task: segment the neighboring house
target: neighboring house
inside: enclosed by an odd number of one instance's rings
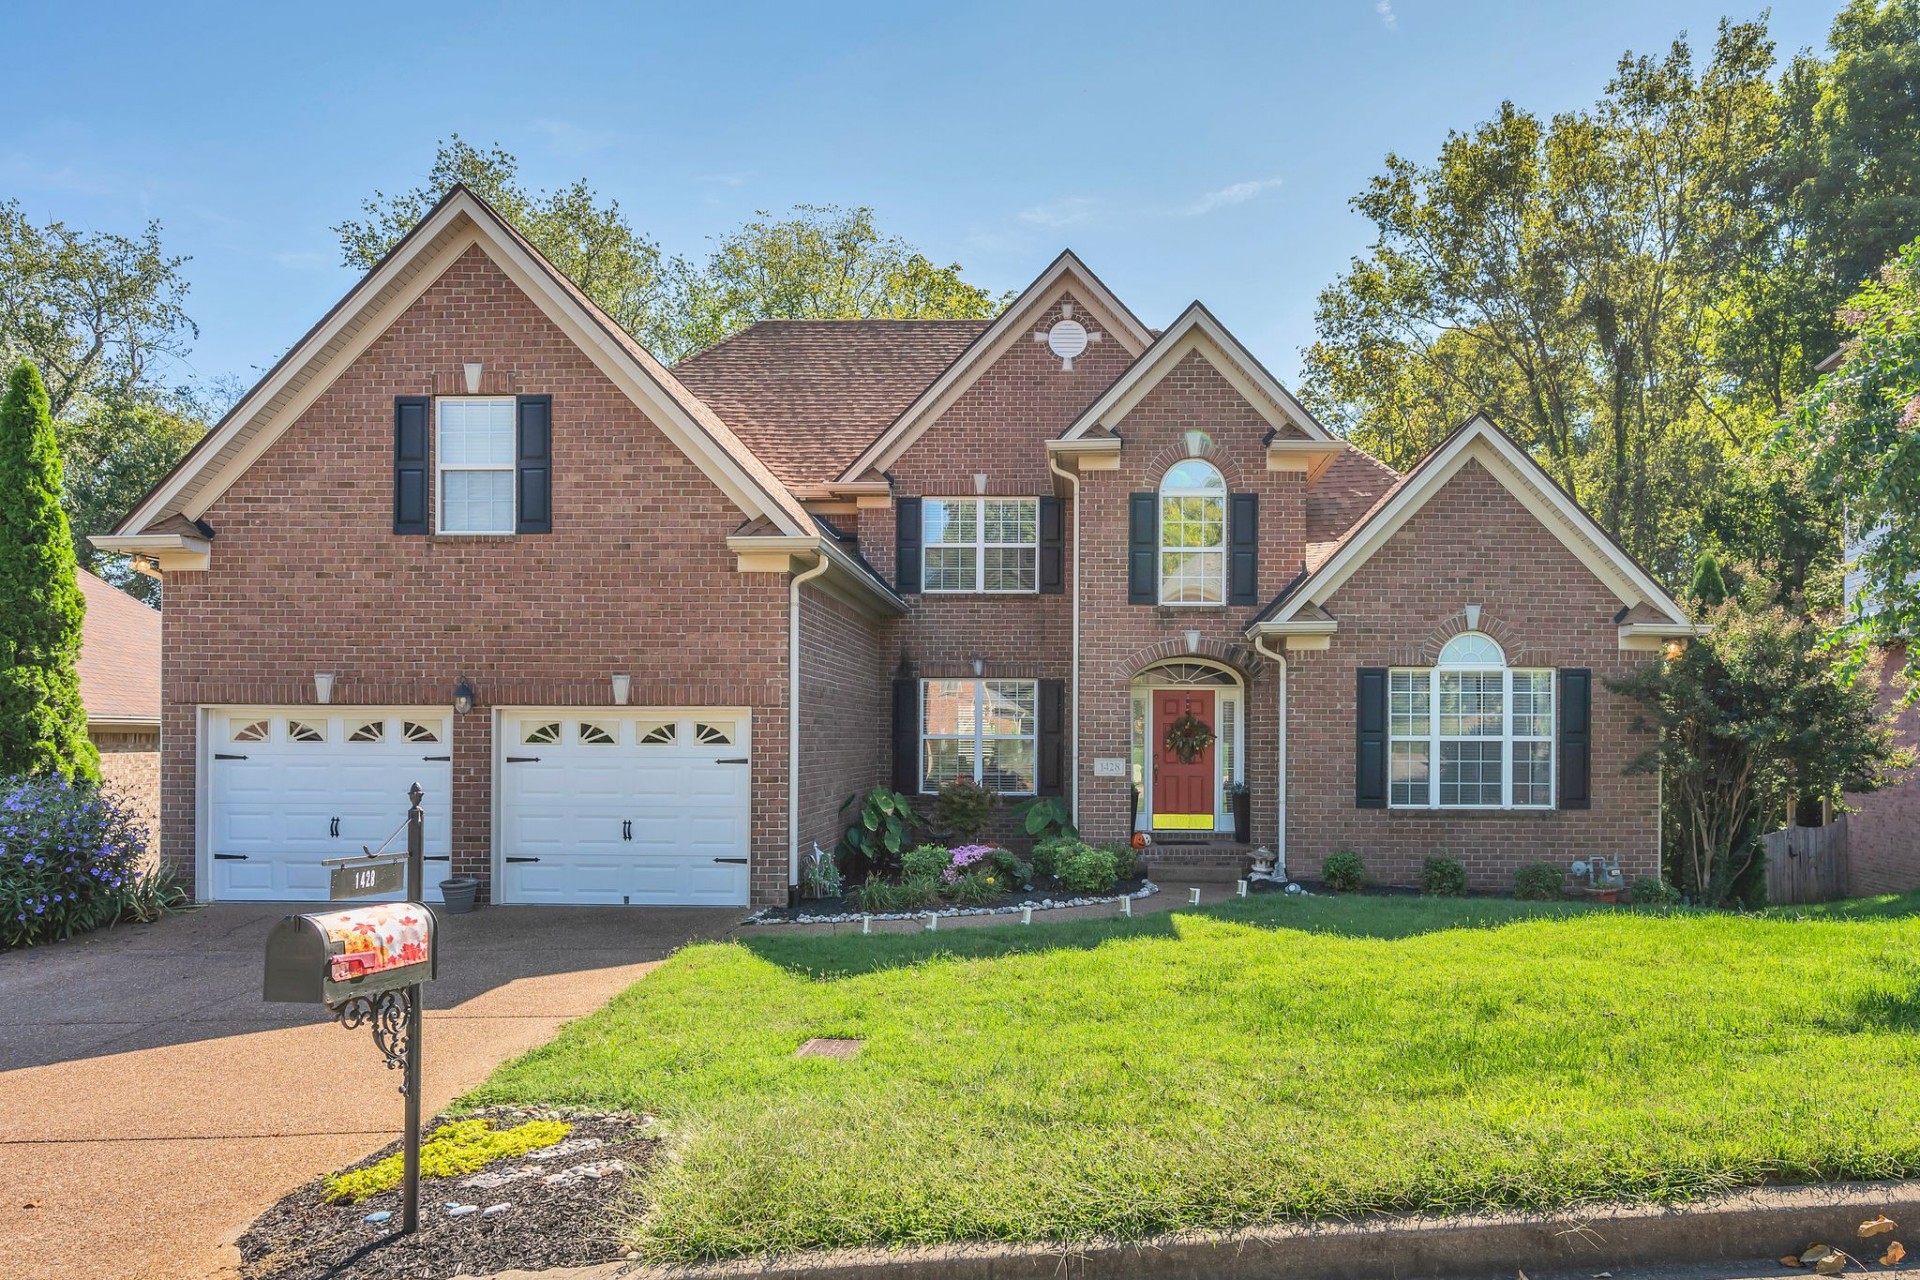
[[[1430,853],[1462,858],[1476,887],[1505,887],[1517,863],[1605,854],[1633,876],[1658,872],[1658,780],[1624,770],[1644,745],[1608,682],[1693,631],[1680,607],[1497,428],[1476,417],[1403,476],[1331,436],[1200,304],[1152,331],[1071,253],[1061,255],[993,321],[765,322],[666,370],[478,200],[456,187],[99,546],[152,559],[167,578],[164,826],[169,854],[202,899],[322,897],[321,860],[381,842],[399,821],[407,782],[426,786],[428,852],[505,902],[764,904],[787,899],[804,849],[838,840],[844,800],[879,783],[927,796],[947,778],[972,777],[1008,797],[1064,795],[1091,839],[1153,832],[1157,861],[1239,863],[1229,789],[1251,789],[1252,839],[1309,879],[1332,850],[1355,848],[1378,879],[1409,884]],[[1167,750],[1168,728],[1192,715],[1216,735],[1202,751]]]
[[[89,736],[99,752],[102,779],[136,808],[156,838],[160,795],[160,748],[162,637],[162,614],[82,568],[76,575],[86,603],[78,676]]]

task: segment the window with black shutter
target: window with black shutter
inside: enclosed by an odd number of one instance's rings
[[[393,532],[398,535],[425,535],[428,531],[428,447],[430,432],[431,399],[423,396],[406,396],[394,398],[394,475]]]
[[[1387,668],[1362,668],[1357,671],[1356,706],[1356,782],[1355,803],[1357,808],[1385,808],[1387,803]]]
[[[1157,603],[1158,589],[1157,563],[1159,534],[1158,521],[1158,493],[1131,493],[1129,501],[1128,564],[1128,603],[1135,605],[1152,605]]]
[[[1562,669],[1559,673],[1560,697],[1560,715],[1558,807],[1564,809],[1586,809],[1591,807],[1591,696],[1592,674],[1589,669]]]
[[[515,531],[520,534],[543,534],[552,532],[552,432],[551,427],[552,399],[551,395],[522,395],[516,399],[516,445],[517,505]]]
[[[901,594],[918,594],[922,588],[922,499],[918,497],[898,497],[896,501],[896,536],[895,585]]]
[[[1259,510],[1259,496],[1251,493],[1235,493],[1230,496],[1228,528],[1229,557],[1228,572],[1228,604],[1234,606],[1251,606],[1259,603],[1257,561]]]

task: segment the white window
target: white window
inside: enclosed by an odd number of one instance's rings
[[[992,593],[1036,592],[1037,586],[1038,536],[1038,499],[1029,498],[928,499],[923,500],[922,590],[929,593],[987,592]]]
[[[1034,794],[1037,776],[1037,683],[1030,680],[922,680],[921,790],[930,793],[956,778],[967,778],[998,794]]]
[[[1226,486],[1218,470],[1204,461],[1189,459],[1170,467],[1160,487],[1160,550],[1159,601],[1167,605],[1222,605],[1225,601],[1226,547]]]
[[[511,398],[448,398],[437,401],[438,530],[443,534],[512,534],[515,529],[515,401]]]
[[[1498,644],[1483,634],[1471,632],[1454,637],[1443,649],[1435,668],[1396,668],[1389,674],[1389,805],[1398,808],[1550,808],[1553,804],[1553,670],[1510,669]]]

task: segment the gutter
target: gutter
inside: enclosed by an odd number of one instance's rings
[[[789,841],[789,883],[790,895],[799,882],[799,821],[800,689],[800,609],[802,585],[824,574],[832,564],[823,546],[814,564],[806,570],[793,574],[790,579],[788,775]]]
[[[1053,474],[1067,481],[1070,488],[1074,514],[1073,543],[1073,577],[1071,639],[1071,668],[1070,695],[1072,704],[1069,761],[1072,780],[1070,792],[1070,817],[1076,831],[1080,824],[1079,788],[1080,776],[1078,765],[1080,754],[1080,647],[1081,625],[1080,618],[1081,586],[1080,487],[1078,475],[1060,467],[1055,451],[1050,448],[1047,455],[1048,468]]]
[[[1287,664],[1284,655],[1267,647],[1267,634],[1257,630],[1252,635],[1252,648],[1275,664],[1278,693],[1277,704],[1277,822],[1274,855],[1274,873],[1282,881],[1287,880],[1287,796],[1288,792],[1287,725]]]

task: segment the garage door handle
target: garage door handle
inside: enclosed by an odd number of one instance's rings
[[[712,859],[714,863],[744,865],[749,861],[744,857],[716,857]]]
[[[330,828],[329,833],[331,837],[337,838],[340,833],[340,820],[337,816],[330,819]]]
[[[625,820],[622,826],[622,838],[626,841],[630,841],[632,837],[632,825],[631,820]]]
[[[215,760],[245,760],[249,758],[246,754],[242,754],[220,753],[216,752],[214,756]]]
[[[423,857],[423,861],[450,862],[450,855],[430,855]]]
[[[503,860],[507,863],[537,863],[541,860],[537,857],[513,856],[508,856]]]
[[[428,755],[421,758],[426,761],[439,762],[450,761],[450,755]]]
[[[749,758],[727,758],[715,760],[715,763],[726,765],[744,765],[749,763]]]
[[[537,756],[507,756],[504,761],[508,763],[537,762],[541,759]]]
[[[231,854],[217,853],[213,855],[214,860],[248,860],[248,856]]]

